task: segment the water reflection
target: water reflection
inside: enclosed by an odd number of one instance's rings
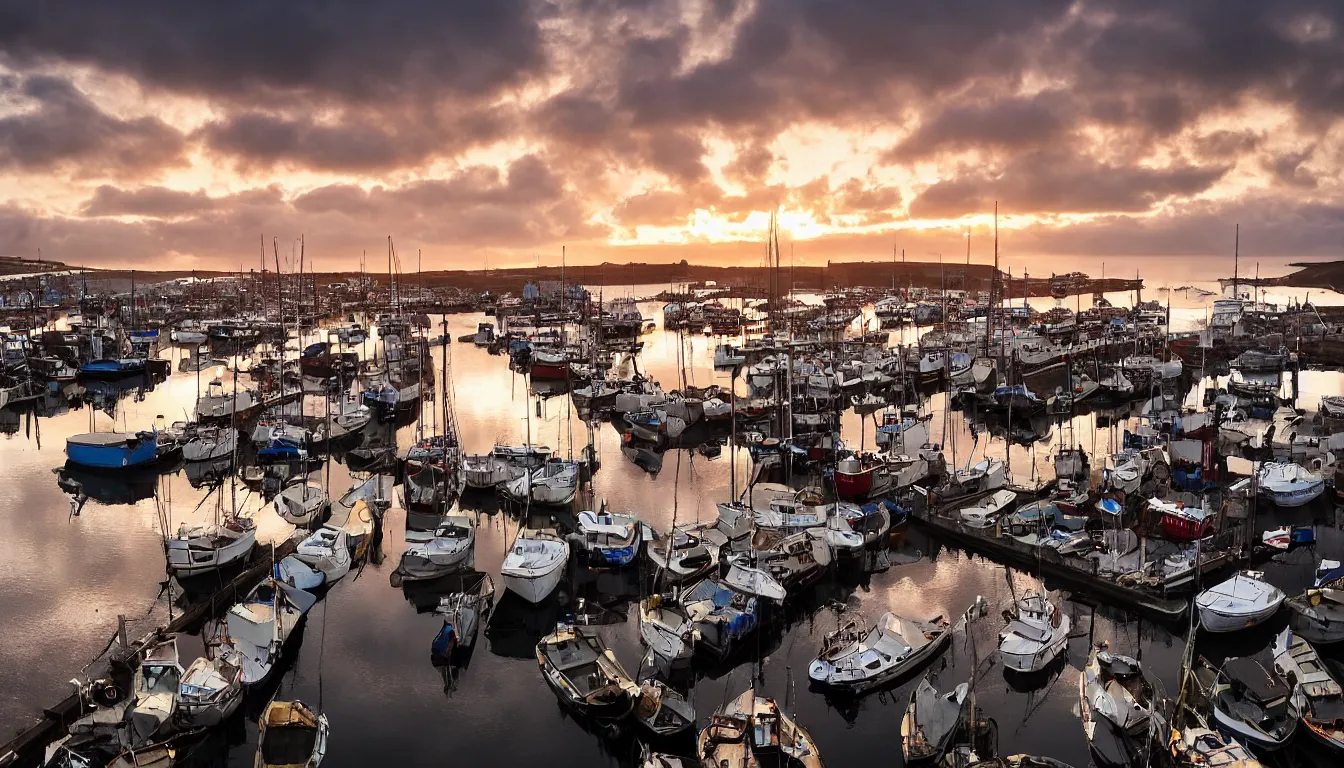
[[[460,664],[436,665],[426,652],[443,622],[433,611],[460,583],[407,582],[396,600],[386,580],[404,548],[405,514],[392,510],[364,568],[330,589],[303,627],[301,643],[264,690],[249,696],[245,713],[183,756],[183,765],[246,765],[255,749],[255,718],[274,693],[320,704],[334,723],[329,765],[369,765],[399,754],[410,764],[442,759],[447,727],[455,759],[471,764],[630,765],[639,747],[631,728],[615,734],[576,722],[556,703],[537,673],[534,646],[568,616],[597,627],[627,669],[638,670],[642,656],[634,603],[648,590],[640,570],[596,571],[574,567],[553,595],[537,606],[503,591],[473,650]],[[155,597],[164,578],[154,494],[160,475],[104,476],[59,466],[64,436],[106,426],[108,414],[135,430],[190,409],[200,382],[191,371],[160,380],[69,386],[19,410],[0,410],[0,426],[11,437],[0,445],[0,461],[15,468],[14,500],[0,501],[0,555],[23,575],[0,587],[0,616],[11,629],[0,690],[22,692],[13,699],[0,698],[0,718],[9,723],[64,692],[64,682],[100,650],[120,611],[155,622],[192,604],[231,573],[220,573],[212,583],[174,582],[163,597]],[[831,766],[888,762],[898,743],[893,734],[919,676],[860,700],[811,693],[800,677],[842,615],[875,619],[887,610],[917,618],[955,614],[981,594],[996,610],[1013,598],[1002,565],[939,543],[914,529],[901,549],[836,572],[776,613],[735,656],[698,667],[679,681],[704,716],[755,679],[809,729]],[[941,690],[974,677],[979,708],[996,723],[1000,751],[1048,754],[1080,767],[1089,759],[1076,714],[1077,678],[1091,642],[1104,639],[1123,652],[1136,654],[1173,691],[1186,627],[1152,623],[1065,589],[1074,630],[1066,653],[1040,673],[1024,677],[987,663],[1002,624],[992,617],[931,664]],[[751,464],[741,447],[728,445],[726,425],[695,424],[675,440],[642,441],[608,419],[590,424],[600,469],[593,477],[593,501],[631,511],[663,530],[676,522],[713,519],[715,503],[727,499],[731,471],[742,489]],[[1019,483],[1052,478],[1052,449],[1076,444],[1098,457],[1116,447],[1137,406],[1090,401],[1055,416],[954,409],[945,394],[931,394],[921,404],[956,467],[989,456],[1008,460]],[[581,452],[590,430],[560,382],[533,387],[543,402],[530,398],[525,380],[507,370],[507,358],[462,344],[451,351],[462,442],[475,452],[499,443],[545,442],[562,455]],[[406,415],[394,425],[371,425],[345,445],[321,446],[314,462],[281,463],[244,476],[255,490],[236,489],[239,505],[256,512],[269,542],[289,533],[264,506],[284,482],[307,472],[337,497],[359,473],[395,466],[395,453],[428,427]],[[494,574],[520,524],[573,530],[572,512],[519,508],[491,492],[471,491],[456,506],[477,521],[477,569]],[[1260,509],[1261,523],[1317,524],[1316,547],[1291,551],[1268,565],[1271,580],[1288,591],[1309,582],[1317,556],[1340,552],[1339,514],[1324,500],[1298,512]],[[175,523],[210,520],[228,489],[228,461],[167,467]],[[642,358],[649,376],[665,381],[679,380],[679,339],[661,332],[647,336]],[[1276,624],[1240,638],[1197,636],[1198,651],[1212,660],[1259,651]],[[713,339],[689,338],[690,373],[700,382],[729,383],[712,369]],[[847,437],[871,447],[875,430],[848,411],[841,420]],[[482,316],[450,316],[452,336],[473,330]],[[1338,391],[1339,377],[1305,377],[1311,391]],[[1228,384],[1216,378],[1181,383],[1196,393]],[[67,494],[86,500],[80,518],[69,519]],[[250,473],[250,444],[237,466]],[[436,393],[424,407],[440,409],[443,393]],[[30,608],[17,591],[36,594]],[[690,755],[684,742],[667,748]]]

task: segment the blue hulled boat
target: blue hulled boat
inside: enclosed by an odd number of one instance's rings
[[[139,466],[154,462],[158,454],[157,432],[152,431],[143,431],[133,434],[114,432],[90,433],[75,435],[67,438],[66,447],[67,458],[70,463],[85,467],[101,469],[119,469]]]
[[[145,374],[146,362],[143,358],[94,359],[79,368],[79,377],[89,379],[115,379]]]

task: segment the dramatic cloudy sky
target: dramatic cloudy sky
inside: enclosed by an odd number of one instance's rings
[[[887,257],[897,245],[916,258],[963,254],[968,229],[979,261],[988,258],[988,223],[999,200],[1005,253],[1019,260],[1230,255],[1233,224],[1241,223],[1243,250],[1257,257],[1338,257],[1343,241],[1344,2],[1337,0],[1029,0],[1010,2],[932,0],[240,0],[189,3],[178,0],[3,0],[0,4],[0,255],[47,255],[73,263],[235,267],[257,263],[260,238],[305,236],[320,268],[357,265],[361,249],[382,264],[389,233],[404,257],[422,247],[429,265],[475,267],[556,261],[564,244],[575,261],[671,260],[759,262],[767,212],[776,207],[800,263]]]

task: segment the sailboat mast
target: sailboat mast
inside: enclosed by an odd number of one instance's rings
[[[1233,292],[1233,298],[1240,298],[1238,282],[1239,276],[1238,270],[1239,264],[1239,223],[1235,225],[1234,244],[1234,263]]]

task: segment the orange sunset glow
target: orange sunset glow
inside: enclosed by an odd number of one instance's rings
[[[380,253],[387,234],[438,269],[529,264],[566,250],[576,262],[681,260],[756,264],[771,210],[801,263],[889,258],[895,245],[918,257],[963,255],[968,230],[978,260],[986,256],[997,201],[1000,227],[1016,258],[1228,257],[1234,223],[1258,254],[1286,259],[1337,257],[1344,236],[1339,166],[1344,162],[1344,5],[1309,0],[1157,2],[1033,0],[1024,3],[774,0],[488,0],[477,2],[172,3],[148,0],[126,3],[19,3],[0,13],[0,256],[52,257],[76,265],[231,269],[256,262],[259,237],[304,238],[321,268],[353,268],[363,250]]]

